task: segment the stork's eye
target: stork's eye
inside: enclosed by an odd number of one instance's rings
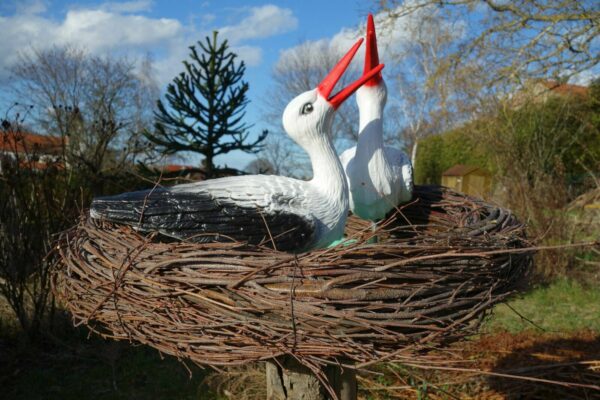
[[[301,111],[302,114],[308,114],[312,112],[314,108],[312,103],[307,103],[303,105]]]

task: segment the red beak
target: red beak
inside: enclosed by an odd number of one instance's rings
[[[367,23],[366,46],[364,69],[365,74],[379,64],[378,50],[377,45],[376,33],[372,14],[369,13]],[[376,86],[382,79],[381,73],[379,73],[371,79],[365,83],[365,86]]]
[[[383,63],[363,72],[363,76],[346,87],[334,95],[330,97],[330,95],[336,84],[348,67],[358,49],[362,43],[363,39],[361,37],[353,46],[342,58],[332,70],[322,81],[317,87],[320,94],[336,109],[350,96],[360,87],[379,73],[384,66]]]

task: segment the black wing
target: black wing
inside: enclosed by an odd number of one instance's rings
[[[220,235],[254,244],[264,244],[273,247],[271,238],[274,238],[276,249],[286,251],[298,251],[309,247],[315,237],[315,224],[313,220],[304,216],[281,210],[268,212],[260,207],[254,207],[237,203],[231,199],[215,198],[209,193],[204,192],[196,193],[174,192],[163,189],[133,192],[107,197],[94,198],[91,207],[91,214],[93,218],[129,225],[143,231],[157,231],[165,235],[195,242],[221,241],[228,240]]]

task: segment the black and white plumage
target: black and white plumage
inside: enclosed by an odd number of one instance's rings
[[[311,214],[301,215],[301,210],[308,209],[306,188],[301,187],[301,182],[277,176],[253,175],[222,178],[202,182],[128,193],[94,200],[91,212],[92,217],[131,225],[142,230],[156,230],[167,236],[198,242],[206,242],[231,238],[256,244],[271,244],[269,239],[274,238],[278,249],[285,250],[302,248],[314,241],[317,221]]]
[[[314,176],[309,182],[280,176],[264,175],[235,176],[164,188],[120,194],[116,196],[97,198],[93,200],[90,212],[92,218],[130,225],[142,231],[156,231],[175,238],[201,242],[230,238],[255,244],[270,244],[278,250],[299,251],[325,247],[342,236],[348,210],[348,191],[344,172],[328,135],[336,108],[365,82],[381,70],[383,65],[377,66],[355,82],[333,96],[331,92],[361,44],[360,39],[316,89],[300,94],[289,103],[283,114],[283,126],[287,133],[309,154]]]

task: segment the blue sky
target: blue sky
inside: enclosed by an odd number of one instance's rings
[[[0,6],[0,26],[4,39],[0,45],[0,81],[8,78],[7,68],[18,52],[33,46],[42,48],[56,44],[74,43],[96,54],[114,53],[140,57],[149,52],[153,55],[158,80],[162,90],[181,69],[181,61],[187,57],[187,47],[216,29],[228,37],[232,47],[247,63],[246,79],[250,84],[249,98],[251,102],[247,109],[247,122],[256,124],[254,130],[261,130],[261,99],[269,88],[271,71],[283,51],[308,40],[331,38],[348,28],[353,28],[363,23],[372,3],[363,1],[323,0],[286,1],[196,0],[181,0],[79,1],[59,0],[53,1],[33,0],[3,2]],[[236,152],[219,161],[238,168],[244,167],[254,156]]]
[[[246,123],[254,124],[253,133],[257,133],[267,126],[263,121],[263,100],[271,86],[271,72],[278,61],[291,54],[290,50],[306,41],[312,41],[317,52],[325,48],[338,52],[348,49],[357,36],[362,35],[367,13],[378,4],[376,0],[307,0],[301,1],[249,0],[124,0],[120,1],[102,0],[0,0],[0,86],[10,78],[9,69],[19,53],[34,48],[43,49],[55,45],[74,44],[94,54],[126,55],[140,59],[149,53],[153,56],[157,80],[162,91],[182,69],[182,61],[188,57],[188,47],[217,29],[229,40],[231,47],[246,63],[247,69],[245,78],[250,84]],[[392,21],[384,35],[378,27],[378,45],[382,62],[387,62],[384,77],[393,75],[398,68],[404,68],[409,76],[413,70],[410,57],[403,53],[404,45],[408,49],[412,40],[410,32],[420,31],[423,26],[420,19],[412,15]],[[466,32],[480,29],[474,16],[469,15],[454,22],[445,20],[442,26],[459,39]],[[216,163],[242,169],[256,156],[238,152],[233,152],[216,159]],[[388,103],[402,103],[402,98],[395,93],[392,85],[388,84],[390,92]],[[6,109],[8,98],[6,92],[0,90],[0,110]],[[580,76],[588,81],[599,72],[597,68]],[[375,15],[376,24],[386,19],[384,15]],[[359,52],[354,64],[360,66],[362,57]],[[200,161],[197,157],[186,162],[195,164]],[[401,122],[409,119],[412,115],[402,115]],[[319,47],[319,43],[326,43],[327,47]],[[431,11],[420,9],[426,15]],[[396,60],[397,65],[388,61]]]

